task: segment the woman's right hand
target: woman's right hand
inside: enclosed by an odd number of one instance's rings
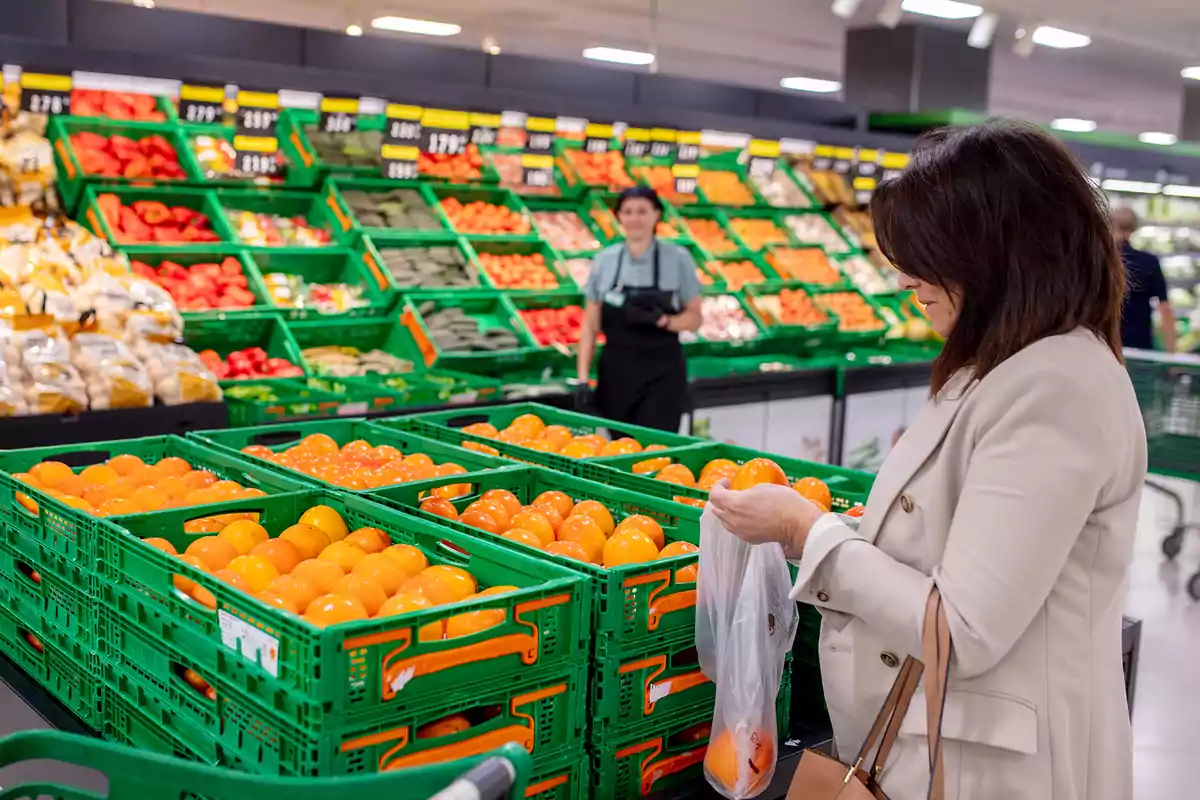
[[[726,529],[748,543],[778,542],[789,559],[800,559],[811,527],[825,512],[790,487],[771,484],[761,484],[745,490],[730,490],[728,480],[723,480],[711,490],[709,505]]]

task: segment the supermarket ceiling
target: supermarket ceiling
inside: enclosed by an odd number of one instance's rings
[[[657,51],[659,71],[751,86],[777,88],[782,77],[794,75],[837,79],[841,73],[843,32],[847,25],[871,25],[887,0],[864,0],[849,23],[834,15],[827,0],[584,0],[257,0],[157,0],[157,6],[336,30],[361,23],[369,35],[406,36],[371,31],[369,20],[386,14],[461,24],[461,34],[436,41],[453,46],[480,48],[489,36],[505,52],[578,60],[584,47],[599,45]],[[1102,130],[1134,133],[1150,130],[1174,131],[1179,126],[1182,66],[1200,63],[1200,2],[1185,0],[1037,0],[975,0],[1001,16],[993,65],[992,112],[1020,116],[1039,122],[1065,116],[1096,120]],[[1016,56],[1008,45],[1017,26],[1051,24],[1091,35],[1092,46],[1071,51],[1038,47],[1029,59]]]

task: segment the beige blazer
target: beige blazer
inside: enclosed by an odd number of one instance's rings
[[[919,414],[878,473],[858,533],[839,523],[807,542],[792,597],[819,606],[823,615],[820,654],[824,688],[841,757],[854,757],[906,654],[920,655],[920,632],[927,593],[935,582],[944,598],[954,649],[944,723],[947,798],[967,800],[1131,800],[1131,736],[1122,675],[1121,612],[1147,458],[1144,427],[1128,374],[1107,347],[1093,334],[1081,329],[1032,344],[976,383],[961,373]],[[882,776],[882,786],[893,800],[926,798],[928,770],[923,696],[918,693],[902,726],[902,735]]]

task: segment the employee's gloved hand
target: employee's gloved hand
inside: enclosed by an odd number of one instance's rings
[[[658,322],[663,316],[663,312],[658,309],[654,309],[644,308],[629,304],[625,305],[625,320],[627,324],[635,326],[659,327]]]
[[[575,410],[582,412],[586,412],[591,410],[593,406],[593,391],[588,381],[575,379],[571,381]]]

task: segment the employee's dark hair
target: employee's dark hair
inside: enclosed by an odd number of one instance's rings
[[[663,204],[657,192],[651,187],[644,185],[637,185],[627,188],[622,191],[618,198],[615,210],[619,213],[623,205],[627,200],[635,198],[640,198],[648,200],[661,213],[664,209]]]
[[[995,119],[971,127],[935,131],[920,138],[909,166],[898,178],[881,183],[870,203],[879,247],[902,272],[961,295],[957,320],[933,369],[932,390],[936,394],[959,368],[970,367],[979,380],[1012,355],[1040,339],[1083,326],[1098,335],[1121,360],[1120,323],[1125,287],[1124,269],[1110,229],[1108,203],[1064,144],[1031,124]]]

